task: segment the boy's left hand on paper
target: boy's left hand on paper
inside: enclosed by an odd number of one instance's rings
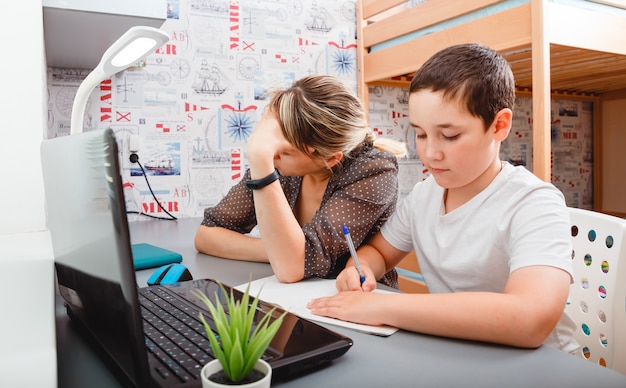
[[[354,291],[343,291],[333,296],[318,298],[310,301],[307,305],[312,314],[338,319],[345,321],[363,324],[374,325],[382,325],[383,323],[377,320],[378,312],[382,311],[382,306],[385,302],[384,298],[384,294],[370,292]]]

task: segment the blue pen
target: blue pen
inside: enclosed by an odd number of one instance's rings
[[[362,285],[365,280],[365,277],[360,266],[356,250],[348,229],[346,225],[344,223],[343,227],[343,231],[344,235],[349,247],[350,252],[356,268],[359,274],[360,278],[360,282]]]

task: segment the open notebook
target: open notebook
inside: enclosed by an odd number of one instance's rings
[[[311,278],[295,283],[282,283],[274,276],[268,277],[256,280],[250,283],[250,293],[253,295],[258,295],[260,290],[260,298],[267,302],[275,304],[290,312],[307,319],[339,326],[348,328],[371,334],[382,336],[388,336],[396,332],[399,329],[388,326],[376,326],[353,323],[331,318],[315,315],[310,312],[306,305],[311,300],[320,297],[336,295],[335,279],[329,279]],[[246,289],[247,283],[234,287],[242,292]],[[391,293],[393,292],[377,289],[373,292],[382,293]]]

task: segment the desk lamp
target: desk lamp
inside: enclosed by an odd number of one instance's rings
[[[169,40],[169,35],[160,29],[144,26],[137,26],[131,28],[119,38],[106,50],[97,66],[83,81],[80,85],[75,96],[72,109],[70,134],[82,133],[84,114],[89,96],[94,88],[101,82],[136,63]]]

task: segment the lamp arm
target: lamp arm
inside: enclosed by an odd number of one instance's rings
[[[88,100],[89,97],[94,88],[103,80],[107,79],[109,77],[98,67],[88,75],[80,85],[75,96],[73,103],[70,126],[71,135],[79,133],[83,131],[84,121],[84,115]]]
[[[71,116],[70,131],[71,135],[79,133],[83,131],[84,123],[84,115],[89,96],[95,87],[101,82],[109,78],[132,65],[169,40],[169,35],[165,32],[156,28],[141,26],[136,26],[131,28],[110,46],[105,52],[100,62],[96,67],[83,81],[80,85],[74,98]]]

